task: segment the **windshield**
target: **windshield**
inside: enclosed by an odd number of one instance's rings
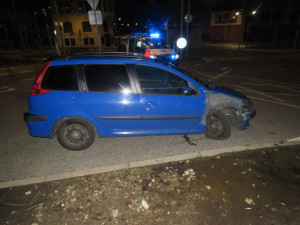
[[[145,38],[147,39],[143,39],[145,40],[143,41],[145,45],[148,45],[150,49],[155,49],[170,48],[170,44],[163,38]]]
[[[178,70],[188,76],[195,80],[200,84],[204,86],[206,88],[210,90],[214,88],[215,87],[214,83],[206,79],[204,79],[197,75],[192,74],[180,68],[175,68]]]

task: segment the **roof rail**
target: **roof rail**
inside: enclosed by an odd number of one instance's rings
[[[67,57],[73,57],[80,56],[78,57],[87,56],[128,56],[139,57],[143,57],[143,54],[134,52],[76,52],[78,53],[74,53],[71,55]]]
[[[144,56],[142,53],[130,52],[76,52],[78,53],[73,53],[72,55],[65,57],[64,57],[67,60],[71,58],[90,56],[104,56],[125,57],[131,57],[140,58],[149,61],[154,61],[169,66],[175,66],[174,64],[159,57],[157,57],[154,59],[149,58]],[[59,58],[64,58],[62,57]]]

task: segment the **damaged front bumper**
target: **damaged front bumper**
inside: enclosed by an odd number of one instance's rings
[[[256,111],[254,110],[243,110],[241,114],[239,114],[237,121],[237,125],[236,127],[241,130],[244,130],[248,128],[249,126],[249,121],[253,118],[255,117],[256,113]]]

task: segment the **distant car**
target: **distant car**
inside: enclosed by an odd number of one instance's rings
[[[205,133],[206,137],[214,139],[227,139],[231,133],[231,126],[244,130],[249,126],[249,121],[255,112],[252,104],[248,98],[233,90],[216,85],[197,76],[191,75],[174,67],[160,63],[148,58],[125,54],[107,55],[88,54],[84,55],[75,55],[46,62],[38,74],[30,91],[29,104],[29,111],[24,114],[24,118],[27,124],[31,136],[52,137],[56,135],[59,142],[62,146],[70,150],[82,150],[91,146],[96,137],[146,135],[189,134]]]

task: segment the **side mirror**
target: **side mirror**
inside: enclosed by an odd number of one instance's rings
[[[183,95],[187,96],[191,96],[195,94],[196,92],[190,87],[184,87],[183,90]]]

